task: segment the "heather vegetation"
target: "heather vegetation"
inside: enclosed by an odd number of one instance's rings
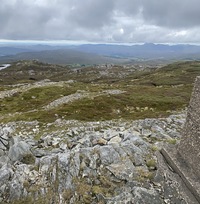
[[[5,97],[1,97],[0,102],[1,121],[31,120],[37,120],[41,122],[51,122],[60,117],[67,119],[73,119],[87,121],[106,120],[123,118],[131,120],[150,117],[159,117],[168,115],[173,111],[178,111],[184,109],[188,104],[194,80],[196,76],[200,74],[200,62],[184,62],[171,64],[160,68],[147,68],[143,67],[138,69],[134,66],[106,66],[79,68],[77,69],[64,66],[45,64],[35,61],[21,62],[15,63],[10,67],[0,72],[1,81],[0,84],[0,91],[12,93],[15,89],[14,93]],[[61,104],[50,110],[43,109],[44,107],[53,101],[65,96],[69,96],[79,92],[84,96],[72,101],[65,103],[65,101]],[[110,94],[105,90],[120,90],[120,94]],[[45,79],[51,80],[49,81],[38,82]]]

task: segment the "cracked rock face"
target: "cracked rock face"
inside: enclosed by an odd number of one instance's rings
[[[60,119],[51,124],[46,125],[42,127],[36,122],[15,122],[0,125],[2,130],[6,127],[12,129],[12,142],[9,143],[9,149],[1,149],[0,160],[0,203],[13,202],[20,202],[33,203],[36,201],[40,203],[114,203],[128,203],[149,204],[154,203],[158,204],[167,203],[172,203],[176,199],[177,203],[182,203],[183,197],[178,197],[179,189],[167,186],[165,179],[159,174],[157,162],[155,155],[155,150],[160,148],[162,143],[180,138],[180,132],[185,120],[185,114],[173,115],[168,118],[139,120],[131,122],[125,121],[115,121],[89,122],[81,123],[77,121],[67,121]],[[56,131],[48,131],[48,127],[54,127]],[[36,132],[40,134],[40,138],[35,138]],[[157,181],[153,180],[156,174]]]

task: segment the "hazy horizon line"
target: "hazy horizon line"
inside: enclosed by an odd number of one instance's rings
[[[200,43],[187,43],[189,42],[181,43],[170,43],[168,42],[164,43],[146,42],[128,42],[130,43],[124,42],[95,42],[85,41],[59,40],[12,40],[0,39],[0,45],[10,45],[14,44],[23,45],[34,45],[38,44],[47,45],[57,45],[61,46],[72,45],[80,45],[89,44],[98,45],[102,44],[109,45],[124,45],[128,46],[137,45],[151,44],[160,45],[195,45],[200,46]]]

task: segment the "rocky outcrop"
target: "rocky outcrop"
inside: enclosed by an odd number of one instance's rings
[[[185,120],[185,114],[173,115],[167,118],[138,120],[133,122],[120,120],[116,121],[91,122],[67,121],[59,119],[52,123],[46,124],[42,126],[37,121],[27,122],[22,121],[9,123],[5,125],[1,124],[1,129],[9,128],[12,129],[12,138],[8,149],[2,149],[0,160],[0,202],[4,203],[9,202],[20,202],[33,203],[36,201],[41,203],[126,203],[150,204],[153,203],[159,204],[164,203],[172,203],[175,198],[181,203],[184,198],[177,198],[178,188],[172,191],[170,186],[165,185],[165,192],[161,191],[164,178],[161,178],[155,182],[154,177],[157,173],[157,161],[155,155],[155,151],[161,147],[163,143],[167,142],[172,143],[179,140],[180,136],[180,132]],[[169,196],[166,192],[171,192]]]
[[[20,161],[18,162],[24,161],[22,162],[26,163],[25,161],[29,156],[29,160],[30,159],[34,160],[34,157],[30,150],[30,146],[26,143],[23,141],[21,141],[14,144],[14,145],[9,148],[8,155],[9,159],[13,162]]]
[[[60,97],[62,98],[57,99],[44,107],[43,108],[47,110],[49,110],[57,107],[63,104],[65,104],[70,103],[74,101],[83,99],[84,98],[93,98],[99,96],[108,94],[111,95],[115,95],[124,93],[124,91],[118,90],[108,90],[101,92],[94,93],[85,91],[83,90],[79,90],[75,93],[67,96]]]
[[[32,84],[22,84],[12,85],[10,86],[14,89],[4,91],[0,91],[0,99],[6,98],[7,97],[11,97],[16,94],[19,93],[27,91],[34,88],[49,86],[62,86],[67,84],[69,83],[61,81],[59,82],[51,82],[50,80],[46,79],[38,82],[36,82]]]

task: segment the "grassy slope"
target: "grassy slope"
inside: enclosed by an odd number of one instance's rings
[[[35,64],[23,65],[18,66],[18,69],[28,70],[30,68],[36,72],[34,76],[38,81],[47,77],[54,81],[74,79],[76,83],[61,87],[52,86],[48,87],[41,87],[35,88],[23,93],[19,93],[12,97],[8,98],[0,99],[0,113],[3,117],[2,121],[6,122],[14,120],[32,120],[36,119],[42,122],[51,122],[60,117],[67,119],[75,119],[88,121],[97,120],[105,120],[122,118],[131,120],[136,119],[150,117],[159,117],[168,115],[172,111],[180,110],[186,107],[189,101],[195,77],[200,74],[200,62],[185,62],[171,64],[159,69],[130,72],[122,78],[116,74],[129,71],[121,67],[115,67],[110,70],[111,73],[106,76],[99,77],[99,70],[94,68],[86,68],[78,73],[72,71],[65,67],[46,65],[37,63]],[[42,110],[41,108],[57,98],[74,93],[79,89],[94,93],[108,89],[119,89],[127,92],[119,95],[103,95],[92,98],[86,98],[66,104],[49,111]],[[4,83],[18,83],[22,81],[29,81],[27,72],[23,72],[21,76],[13,76],[13,70],[17,67],[12,67],[2,72],[0,76],[6,75],[8,80],[4,81]],[[9,89],[4,87],[2,80],[0,90]],[[19,111],[20,114],[13,114]],[[12,112],[13,115],[7,115]],[[38,75],[38,72],[43,73]],[[30,111],[37,110],[34,112]]]

